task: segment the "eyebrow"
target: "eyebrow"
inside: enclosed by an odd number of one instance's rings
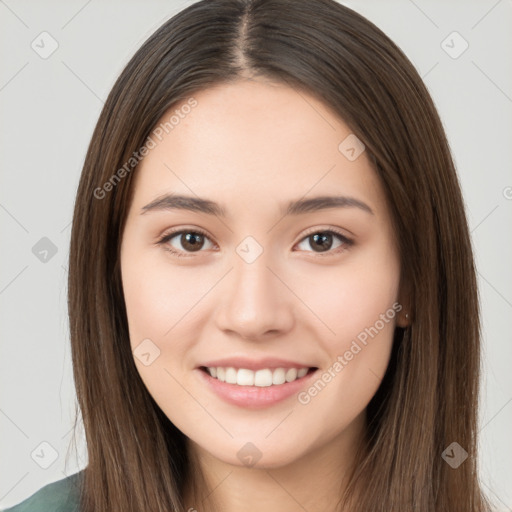
[[[227,217],[227,213],[224,207],[217,203],[211,200],[199,197],[171,194],[166,194],[157,198],[142,208],[141,214],[153,211],[182,210],[192,211],[225,218]],[[374,215],[373,211],[367,204],[360,200],[349,196],[319,196],[314,198],[293,200],[280,209],[283,216],[296,215],[333,208],[358,208],[370,214]]]

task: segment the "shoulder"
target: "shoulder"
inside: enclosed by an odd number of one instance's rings
[[[61,480],[51,483],[43,487],[22,502],[8,509],[3,509],[3,512],[79,512],[80,491],[80,483],[84,470],[83,470]]]

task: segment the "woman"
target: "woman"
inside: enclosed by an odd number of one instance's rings
[[[478,512],[489,510],[477,480],[476,435],[479,362],[479,324],[475,271],[461,193],[443,127],[426,88],[408,59],[375,25],[333,0],[209,0],[189,6],[158,29],[128,63],[106,101],[88,151],[76,197],[69,265],[69,310],[74,376],[88,447],[88,466],[65,485],[59,507],[84,512],[160,510],[251,510]],[[44,490],[30,502],[40,511]]]

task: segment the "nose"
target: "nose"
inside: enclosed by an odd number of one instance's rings
[[[293,328],[294,320],[293,310],[294,306],[294,295],[287,286],[291,285],[271,267],[265,251],[254,262],[248,263],[236,255],[233,261],[233,268],[226,277],[218,295],[219,301],[216,318],[217,327],[225,332],[235,333],[242,338],[253,341],[261,340],[282,335]]]

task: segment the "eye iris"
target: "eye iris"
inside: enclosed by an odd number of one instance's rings
[[[313,249],[315,246],[315,244],[319,244],[320,249],[329,250],[332,244],[332,235],[328,233],[318,233],[316,234],[315,234],[310,237],[314,242],[312,245]]]
[[[184,233],[181,237],[181,243],[183,247],[187,250],[191,250],[193,251],[197,250],[201,248],[204,242],[204,235],[197,233]]]

